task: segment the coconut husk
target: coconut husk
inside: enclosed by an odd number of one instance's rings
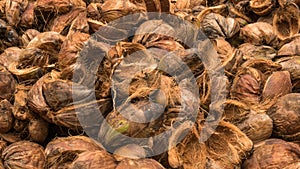
[[[5,99],[9,100],[9,101],[13,99],[13,95],[15,91],[16,83],[15,79],[14,78],[4,67],[0,66],[0,90],[1,92],[0,97],[1,99]]]
[[[266,81],[263,89],[262,94],[263,99],[272,99],[280,97],[292,92],[292,84],[290,76],[290,73],[287,71],[277,71],[270,75]],[[282,83],[277,83],[280,82]]]
[[[297,5],[291,2],[292,3],[288,3],[284,4],[284,6],[278,9],[277,10],[274,16],[273,21],[274,31],[278,38],[282,40],[286,39],[291,37],[299,32],[299,9]]]
[[[7,69],[9,65],[13,63],[18,61],[19,59],[20,54],[22,50],[20,48],[16,47],[8,47],[10,48],[6,48],[0,56],[0,64],[6,68]]]
[[[253,145],[251,140],[235,126],[229,123],[221,121],[219,125],[206,142],[200,142],[196,135],[192,134],[187,137],[178,145],[174,149],[169,150],[168,155],[170,166],[176,168],[180,167],[187,168],[206,168],[204,167],[219,168],[221,167],[226,168],[231,168],[238,167],[241,161],[247,157]]]
[[[278,56],[299,56],[300,54],[299,45],[300,39],[299,37],[295,37],[293,40],[287,43],[286,43],[282,46],[281,47],[278,52]]]
[[[26,141],[20,141],[10,145],[6,148],[4,150],[2,154],[2,157],[4,161],[4,164],[5,168],[14,168],[19,169],[23,168],[30,169],[43,169],[45,166],[45,157],[44,148],[38,144],[32,142]]]
[[[22,13],[21,17],[20,26],[23,27],[29,28],[32,27],[35,22],[34,9],[34,2],[30,1],[29,1],[27,6],[23,13]]]
[[[256,23],[249,24],[242,28],[241,27],[240,34],[240,35],[244,41],[250,43],[254,45],[269,45],[274,46],[278,45],[278,41],[276,35],[273,31],[273,29],[272,25],[269,24],[264,22],[254,22]]]
[[[238,23],[235,19],[228,17],[226,18],[219,14],[214,13],[210,13],[206,15],[202,21],[201,24],[202,29],[207,36],[212,39],[223,37],[224,38],[230,38],[232,37],[239,31],[240,27]]]
[[[260,0],[251,0],[250,3],[250,7],[254,13],[256,13],[258,15],[263,16],[268,14],[274,9],[275,5],[276,2],[273,0],[262,1]]]
[[[241,44],[238,49],[242,52],[243,56],[243,58],[247,60],[254,59],[270,59],[268,60],[275,58],[277,55],[277,51],[272,47],[263,45],[259,45],[259,46],[248,43],[243,43],[245,44]]]
[[[76,8],[63,15],[57,16],[59,17],[54,18],[53,22],[52,22],[50,30],[56,32],[57,32],[63,35],[67,35],[69,31],[69,29],[71,25],[75,20],[75,18],[79,17],[84,17],[84,14],[83,16],[79,16],[82,14],[80,13],[85,13],[86,16],[86,13],[85,8]]]
[[[6,18],[9,24],[9,25],[14,26],[14,27],[18,25],[21,20],[21,16],[23,12],[26,8],[28,4],[28,0],[8,0],[6,1],[5,10]]]
[[[231,87],[231,91],[230,92],[231,98],[237,99],[249,105],[255,105],[259,103],[261,99],[261,89],[263,85],[264,79],[264,74],[260,71],[256,69],[249,67],[239,71],[234,79],[233,83]]]
[[[5,133],[9,131],[12,128],[13,124],[13,120],[14,120],[12,112],[12,107],[11,103],[6,100],[1,100],[0,103],[1,112],[0,113],[0,121],[1,125],[0,130],[1,133]]]
[[[25,31],[21,37],[22,44],[25,48],[31,40],[40,33],[40,32],[34,29],[29,29]]]
[[[69,137],[61,138],[57,138],[48,143],[45,149],[46,161],[46,167],[55,168],[65,163],[74,161],[75,158],[81,153],[89,151],[103,151],[102,145],[99,144],[99,143],[92,139],[84,136],[71,136]]]
[[[300,127],[298,123],[299,119],[299,113],[297,104],[294,104],[298,101],[299,95],[296,93],[292,93],[285,95],[278,99],[276,103],[268,110],[268,115],[272,118],[274,126],[273,134],[287,140],[294,140],[299,141],[300,138],[299,133],[299,127]]]
[[[94,168],[103,169],[115,169],[117,165],[114,158],[113,158],[111,154],[110,154],[104,150],[98,150],[94,151],[87,151],[79,154],[77,158],[72,162],[72,164],[71,168],[74,169],[90,169]]]
[[[255,168],[263,168],[267,169],[276,168],[281,168],[285,167],[290,164],[293,163],[297,162],[299,159],[299,155],[300,151],[298,145],[290,142],[286,142],[282,140],[278,139],[269,139],[264,141],[263,141],[255,145],[253,154],[249,159],[245,160],[242,167],[246,169]]]
[[[63,43],[61,47],[61,49],[58,56],[58,63],[59,67],[61,70],[75,63],[78,56],[79,51],[83,48],[83,43],[89,39],[87,38],[91,37],[87,34],[79,32],[77,32],[73,34],[67,37],[67,38]]]

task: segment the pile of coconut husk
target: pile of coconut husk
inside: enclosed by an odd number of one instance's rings
[[[97,168],[110,169],[132,169],[141,168],[158,169],[171,168],[198,169],[234,169],[238,168],[283,169],[300,169],[300,82],[300,62],[299,9],[300,1],[292,0],[144,0],[0,0],[0,169],[93,169]]]

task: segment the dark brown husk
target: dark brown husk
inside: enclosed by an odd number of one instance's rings
[[[27,141],[20,141],[10,145],[3,151],[2,156],[4,163],[5,168],[24,169],[44,169],[45,165],[45,157],[44,148],[41,146],[39,144]]]
[[[290,164],[297,162],[299,159],[300,147],[296,144],[290,142],[286,142],[282,140],[278,139],[269,139],[255,145],[254,150],[254,151],[251,157],[244,162],[242,167],[246,169],[258,168],[269,169],[279,169],[285,167]]]

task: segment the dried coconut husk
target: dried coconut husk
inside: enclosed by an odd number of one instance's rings
[[[283,168],[284,169],[296,169],[300,168],[300,161],[293,163]]]
[[[134,160],[130,159],[126,159],[122,161],[117,165],[116,169],[134,169],[138,168],[149,169],[165,169],[160,163],[152,159],[144,159]]]
[[[223,66],[224,66],[225,70],[233,74],[236,73],[236,72],[238,68],[242,63],[243,61],[243,57],[242,53],[238,50],[233,48],[224,38],[217,38],[219,39],[214,39],[213,42],[214,46],[218,53]]]
[[[9,101],[13,99],[13,95],[15,91],[16,83],[16,82],[13,76],[2,66],[0,66],[0,92],[1,90],[0,98],[3,99],[9,100]]]
[[[5,169],[1,158],[0,161],[0,169]]]
[[[3,140],[0,140],[0,153],[1,155],[3,151],[7,146],[7,142]],[[1,160],[3,158],[1,157],[0,157]]]
[[[63,35],[67,35],[69,31],[70,26],[75,19],[76,18],[82,13],[86,13],[85,8],[76,8],[67,13],[59,16],[55,18],[54,19],[52,22],[50,30],[56,32],[57,32]]]
[[[242,53],[243,54],[243,58],[247,60],[254,59],[268,59],[270,60],[276,57],[277,55],[277,51],[272,47],[263,45],[259,45],[259,46],[248,43],[243,43],[245,44],[241,44],[238,48]]]
[[[84,128],[89,135],[96,136],[104,116],[106,116],[111,109],[112,104],[111,103],[111,99],[102,99],[95,101],[86,103],[67,106],[57,111],[50,111],[47,113],[47,117],[52,120],[51,121],[51,122],[60,126],[63,126],[76,131],[80,131]]]
[[[91,19],[92,18],[87,18],[87,22],[89,27],[90,32],[93,33],[97,32],[100,28],[101,30],[101,27],[106,26],[106,24],[100,21]]]
[[[246,169],[259,168],[268,169],[281,168],[285,167],[290,164],[297,162],[299,160],[300,148],[298,145],[290,142],[286,142],[282,140],[278,139],[269,139],[255,145],[253,154],[252,155],[249,159],[245,160],[242,167]]]
[[[203,168],[207,167],[214,168],[230,168],[239,167],[242,160],[246,158],[253,145],[251,140],[235,126],[227,122],[221,121],[216,129],[208,139],[204,142],[199,142],[199,138],[195,134],[191,134],[187,137],[179,144],[168,152],[169,163],[172,167],[176,168],[180,167],[187,168]]]
[[[299,32],[299,9],[297,5],[291,2],[290,3],[286,3],[283,7],[277,9],[273,19],[273,23],[274,31],[277,36],[280,40],[283,40],[291,37]]]
[[[93,168],[102,169],[115,169],[117,165],[114,158],[113,158],[111,154],[110,154],[104,150],[97,150],[95,151],[87,151],[79,154],[77,158],[72,162],[71,168],[74,169],[95,169]]]
[[[87,9],[87,17],[92,19],[95,20],[99,20],[101,16],[100,12],[101,8],[101,5],[103,4],[99,3],[91,3],[87,6],[86,11]]]
[[[40,33],[40,32],[34,29],[27,29],[23,34],[21,37],[22,44],[25,48],[31,40]]]
[[[264,22],[254,22],[256,23],[249,24],[244,27],[240,29],[240,35],[242,39],[246,42],[250,43],[254,45],[269,45],[274,46],[278,45],[278,41],[276,35],[273,31],[273,29],[272,25],[269,24]]]
[[[13,111],[14,117],[19,120],[30,120],[33,116],[32,112],[29,109],[27,105],[28,95],[28,91],[29,91],[31,86],[18,85],[16,88],[14,104]]]
[[[226,18],[219,14],[213,13],[208,13],[204,18],[201,23],[201,26],[203,31],[209,38],[213,39],[221,37],[226,38],[230,38],[234,36],[240,29],[240,27],[237,21],[233,18],[228,17]]]
[[[14,131],[12,132],[4,133],[0,133],[0,138],[8,143],[14,143],[20,141],[22,141],[21,134]]]
[[[278,71],[280,71],[282,68],[282,66],[278,63],[271,61],[273,60],[259,59],[253,59],[245,62],[241,65],[241,69],[248,68],[246,67],[251,67],[256,69],[262,72],[266,78],[267,77],[270,76],[273,72]]]
[[[236,75],[232,84],[230,94],[231,98],[237,99],[247,104],[248,105],[255,105],[259,103],[261,99],[261,89],[263,86],[264,78],[265,78],[263,73],[255,68],[248,67],[239,71]]]
[[[166,12],[166,13],[170,12],[170,2],[167,0],[151,0],[149,1],[144,1],[146,6],[147,12]]]
[[[27,28],[31,28],[35,22],[34,7],[34,1],[29,1],[27,6],[23,13],[22,13],[20,22],[20,26],[23,27]]]
[[[13,120],[14,120],[12,112],[12,107],[11,103],[6,100],[1,100],[0,103],[0,131],[1,133],[5,133],[9,131],[12,128],[13,124]]]
[[[286,43],[282,46],[281,47],[278,52],[278,56],[293,56],[298,55],[299,57],[300,53],[300,49],[299,51],[300,44],[299,46],[300,41],[300,37],[297,37],[293,38],[290,42]]]
[[[85,12],[83,12],[79,14],[74,20],[70,26],[70,28],[67,36],[69,36],[77,32],[89,33],[89,25],[87,19],[87,13]]]
[[[281,58],[276,61],[278,64],[279,62],[282,67],[282,70],[288,71],[290,73],[291,77],[292,80],[294,81],[299,79],[300,77],[300,64],[299,60],[300,62],[300,57],[298,56],[290,56],[292,57],[287,57]]]
[[[53,1],[43,0],[37,0],[35,3],[35,11],[48,12],[53,12],[59,14],[61,14],[69,12],[72,8],[81,7],[86,7],[86,4],[81,0],[57,0]]]
[[[266,81],[262,92],[262,97],[264,100],[269,99],[269,100],[280,97],[292,92],[292,84],[290,76],[290,73],[287,71],[276,71],[271,74]]]
[[[38,144],[32,142],[26,141],[19,141],[21,142],[17,142],[10,145],[3,151],[2,156],[4,163],[5,168],[24,169],[43,169],[45,166],[45,157],[44,148]]]
[[[150,43],[161,40],[173,40],[173,37],[176,37],[176,32],[174,28],[170,25],[166,23],[161,20],[150,20],[141,24],[137,30],[136,29],[135,35],[132,41],[134,43],[139,43],[145,45],[146,45],[149,43]]]
[[[28,4],[28,0],[6,0],[5,10],[6,18],[10,26],[16,27],[19,23],[21,19],[21,16],[23,12],[26,8]]]
[[[48,123],[46,121],[39,117],[35,117],[35,118],[30,119],[30,121],[28,125],[28,129],[30,140],[35,141],[33,142],[43,143],[46,139],[48,135],[48,131],[49,127]]]
[[[51,122],[49,118],[46,115],[50,108],[46,102],[45,98],[44,97],[42,87],[45,82],[45,81],[50,80],[55,78],[59,78],[60,74],[58,72],[54,71],[51,71],[53,72],[47,74],[42,77],[33,85],[28,93],[28,106],[30,109],[31,110],[36,113],[43,118],[49,122]]]
[[[57,138],[48,143],[45,149],[46,159],[46,167],[49,168],[56,168],[62,164],[74,161],[79,154],[84,152],[91,151],[96,151],[101,150],[99,151],[104,151],[102,147],[99,143],[92,139],[88,137],[84,136],[69,136],[71,137],[67,137]]]
[[[101,17],[100,21],[106,22],[110,22],[119,18],[126,15],[138,12],[145,12],[146,10],[146,5],[144,1],[137,1],[119,0],[113,0],[111,1],[106,1],[101,5],[101,9],[100,14],[101,12]]]
[[[272,11],[275,6],[276,2],[275,0],[251,0],[250,3],[250,7],[254,13],[256,13],[258,15],[263,16],[268,14]]]
[[[299,112],[298,103],[300,97],[298,93],[290,93],[278,99],[276,103],[268,110],[268,114],[273,120],[274,127],[273,134],[282,138],[286,140],[299,141],[300,139],[300,135],[299,131],[300,129],[299,120],[300,116]]]
[[[56,32],[51,32],[51,31],[49,32],[44,32],[39,34],[32,39],[27,46],[27,48],[37,48],[55,55],[58,53],[65,38],[65,37]]]
[[[67,37],[65,41],[63,43],[61,47],[61,49],[58,56],[58,65],[60,70],[61,70],[75,63],[78,56],[78,54],[83,47],[83,43],[89,39],[90,35],[89,35],[85,33],[77,32]]]
[[[19,60],[19,57],[22,50],[20,48],[16,47],[8,47],[10,48],[6,48],[2,54],[0,56],[0,64],[4,66],[6,68],[8,68],[9,65]]]
[[[111,99],[105,99],[93,101],[93,91],[86,87],[72,82],[73,81],[59,79],[58,72],[52,72],[40,78],[38,82],[33,86],[29,92],[29,106],[33,111],[37,113],[47,121],[58,125],[67,127],[74,130],[81,130],[81,125],[79,119],[80,118],[84,120],[82,125],[88,125],[84,127],[95,127],[99,126],[102,119],[102,115],[110,111]]]
[[[258,113],[252,110],[246,117],[246,119],[242,122],[236,125],[241,131],[247,135],[249,139],[251,139],[254,144],[267,139],[271,137],[273,128],[273,122],[271,118],[264,112],[262,113]]]
[[[14,62],[8,66],[8,70],[14,75],[16,76],[19,82],[23,82],[29,84],[33,84],[39,78],[44,74],[46,73],[49,68],[50,70],[52,66],[51,63],[55,63],[56,59],[51,57],[51,55],[50,55],[44,51],[37,48],[26,48],[25,50],[24,48],[20,54],[18,62]]]

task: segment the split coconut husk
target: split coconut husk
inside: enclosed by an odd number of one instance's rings
[[[232,168],[239,167],[241,161],[247,157],[253,145],[252,141],[242,132],[235,126],[227,122],[221,121],[214,132],[212,134],[205,142],[201,142],[197,136],[193,134],[191,134],[187,137],[179,144],[175,147],[168,151],[168,155],[169,163],[174,169],[179,167],[195,169],[208,167],[211,168]]]
[[[274,31],[277,36],[280,40],[284,40],[291,37],[299,32],[299,9],[297,5],[291,2],[284,4],[285,5],[278,9],[277,10],[273,19],[273,23]]]

